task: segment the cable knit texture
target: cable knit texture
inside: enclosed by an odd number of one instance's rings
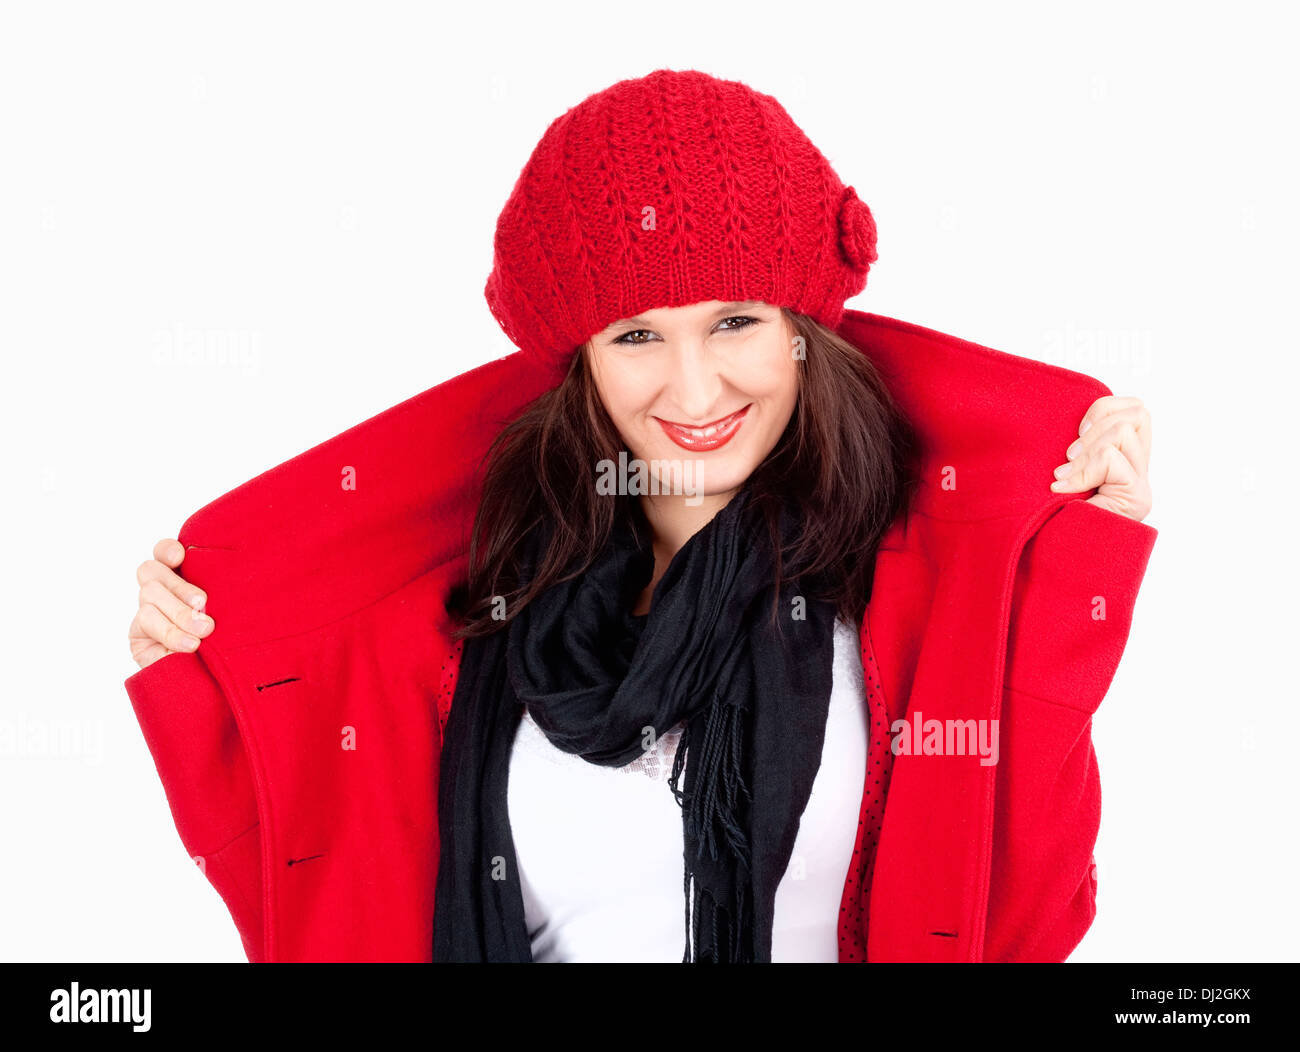
[[[803,313],[833,329],[842,318],[845,300],[862,291],[876,253],[876,226],[870,211],[772,96],[701,72],[664,70],[617,83],[586,98],[551,122],[521,172],[496,225],[493,267],[484,290],[489,307],[508,338],[536,363],[561,372],[578,346],[613,322],[647,310],[706,301],[759,300]]]

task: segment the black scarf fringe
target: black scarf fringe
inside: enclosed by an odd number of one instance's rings
[[[743,768],[748,697],[742,694],[727,698],[716,697],[707,709],[693,791],[679,788],[692,737],[692,725],[688,724],[678,744],[669,784],[684,814],[684,887],[686,891],[686,941],[682,963],[718,960],[719,949],[725,949],[724,961],[735,962],[749,960],[740,939],[750,911],[746,893],[751,857],[744,819],[739,810],[742,796],[752,803]],[[696,868],[706,849],[711,861],[718,861],[723,850],[731,852],[743,878],[734,882],[735,896],[729,913],[695,880]],[[712,935],[704,958],[698,957],[701,929]],[[728,936],[724,946],[720,937],[724,929]]]

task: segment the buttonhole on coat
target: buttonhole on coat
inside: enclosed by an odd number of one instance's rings
[[[296,859],[290,858],[287,863],[290,868],[297,863],[300,863],[320,858],[324,853],[314,855]]]
[[[288,683],[299,681],[300,677],[291,677],[285,679],[258,685],[256,689],[260,691],[264,689],[281,685]]]
[[[958,932],[954,931],[932,931],[927,934],[943,937],[952,938],[958,938]]]

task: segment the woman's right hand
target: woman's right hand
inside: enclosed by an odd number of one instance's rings
[[[198,646],[201,638],[214,630],[214,619],[201,612],[206,600],[205,592],[181,578],[174,570],[184,559],[185,549],[175,538],[164,538],[155,545],[153,558],[145,561],[137,568],[137,580],[140,585],[139,608],[130,625],[129,640],[132,657],[142,669],[173,652],[193,652]]]

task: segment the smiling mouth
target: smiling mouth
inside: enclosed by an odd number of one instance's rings
[[[752,403],[740,410],[703,426],[695,427],[668,421],[655,417],[667,436],[679,446],[692,451],[708,451],[718,448],[728,442],[739,430]]]

